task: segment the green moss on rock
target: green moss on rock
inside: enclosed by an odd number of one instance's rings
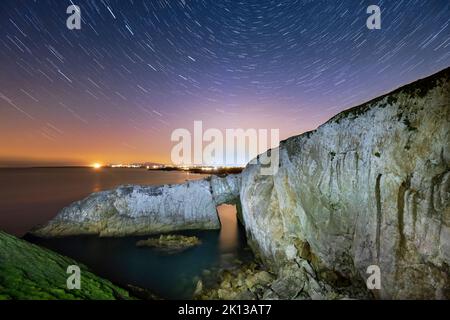
[[[105,300],[127,299],[131,298],[127,291],[114,285],[110,282],[95,275],[80,263],[51,251],[12,236],[0,231],[0,300],[16,299],[25,300],[75,300],[82,299]],[[67,279],[70,275],[66,273],[67,269],[71,265],[76,265],[80,267],[81,273],[81,289],[68,290],[66,283]]]

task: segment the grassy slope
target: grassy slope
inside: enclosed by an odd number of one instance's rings
[[[94,299],[99,300],[108,299],[130,299],[128,292],[99,277],[88,271],[86,267],[69,258],[60,255],[51,251],[29,243],[19,239],[0,231],[0,300],[5,299]],[[81,290],[68,290],[66,286],[66,280],[69,275],[66,272],[68,265],[78,265],[81,270]]]

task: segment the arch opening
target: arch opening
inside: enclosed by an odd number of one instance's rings
[[[221,227],[220,232],[219,240],[220,246],[221,251],[232,251],[239,247],[242,240],[243,233],[243,228],[238,218],[238,213],[237,206],[233,204],[222,204],[217,207],[217,211]]]

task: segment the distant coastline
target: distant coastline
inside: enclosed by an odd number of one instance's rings
[[[121,166],[105,165],[99,169],[138,169],[150,171],[175,171],[192,173],[201,174],[215,174],[219,175],[230,174],[237,174],[241,173],[244,167],[212,167],[208,166],[190,167],[182,167],[161,165],[145,166],[146,165],[138,166]],[[65,166],[59,165],[61,166],[10,166],[0,167],[0,170],[25,169],[87,169],[98,170],[98,168],[94,168],[91,166],[86,165],[84,166]]]
[[[242,172],[244,168],[242,167],[194,167],[190,168],[176,167],[172,167],[166,166],[164,167],[158,168],[152,169],[154,168],[149,168],[146,170],[153,171],[179,171],[192,173],[207,174],[215,174],[219,175],[230,174],[238,174]]]

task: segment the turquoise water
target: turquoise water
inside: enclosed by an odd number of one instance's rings
[[[234,209],[230,206],[222,206],[219,211],[222,223],[222,229],[215,231],[190,231],[176,233],[190,236],[195,235],[201,239],[202,244],[184,252],[172,255],[168,255],[151,248],[142,248],[135,245],[137,241],[148,237],[104,238],[92,237],[71,237],[56,239],[41,239],[26,237],[30,241],[75,259],[86,265],[97,274],[125,287],[129,284],[147,289],[163,298],[172,299],[191,299],[198,279],[202,279],[206,285],[214,283],[220,269],[232,269],[253,258],[251,253],[246,244],[244,229],[237,223]]]

